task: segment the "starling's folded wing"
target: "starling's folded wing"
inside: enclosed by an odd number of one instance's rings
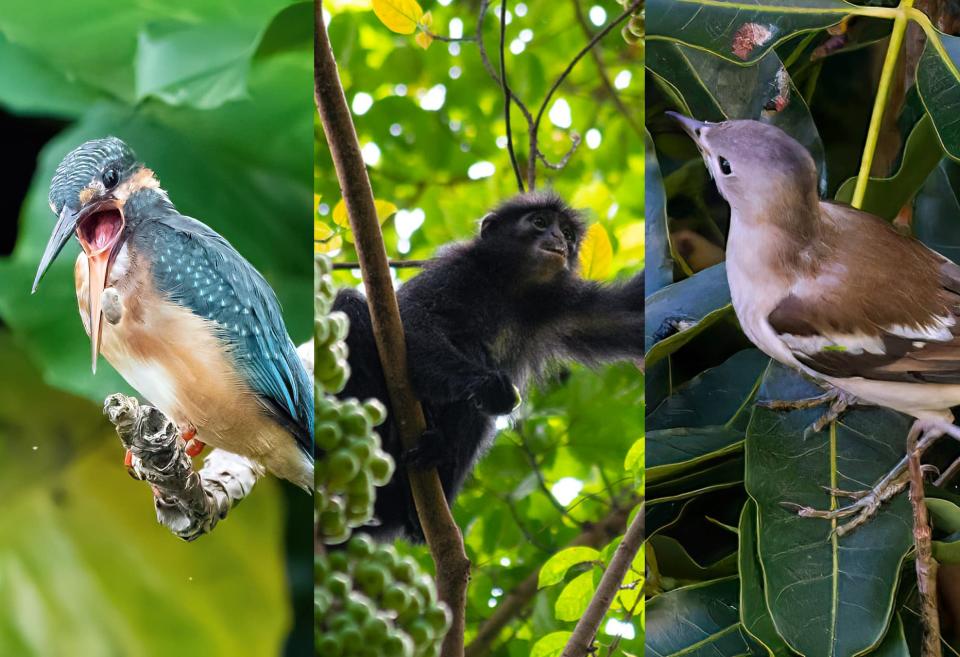
[[[313,388],[284,324],[279,303],[269,284],[224,238],[201,222],[172,212],[150,225],[142,239],[155,241],[154,249],[161,257],[152,270],[156,286],[175,302],[189,308],[194,314],[218,323],[222,338],[229,347],[238,368],[270,413],[292,433],[303,450],[309,454],[313,452]]]
[[[767,317],[771,327],[800,363],[823,375],[842,378],[856,377],[884,381],[960,384],[960,267],[923,247],[933,266],[924,275],[924,268],[910,267],[908,273],[898,266],[904,262],[888,261],[883,266],[900,274],[896,287],[872,277],[870,272],[860,272],[867,282],[856,285],[835,281],[835,286],[817,291],[813,280],[797,287],[798,292],[787,295]]]

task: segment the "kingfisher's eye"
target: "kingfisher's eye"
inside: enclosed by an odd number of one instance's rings
[[[119,183],[119,173],[116,169],[111,167],[104,171],[102,177],[102,181],[106,189],[111,189]]]
[[[547,224],[546,220],[540,215],[535,215],[531,221],[534,226],[539,229],[545,229]]]
[[[722,156],[718,157],[718,162],[721,172],[725,175],[732,175],[732,169],[727,159]]]

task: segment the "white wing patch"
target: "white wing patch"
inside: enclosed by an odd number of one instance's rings
[[[915,326],[896,325],[884,329],[889,333],[904,338],[914,340],[946,342],[951,341],[954,337],[951,330],[956,324],[956,318],[952,316],[934,316],[931,324]]]
[[[885,353],[883,342],[880,337],[863,334],[838,334],[829,336],[819,335],[813,336],[805,335],[779,334],[778,336],[792,351],[812,355],[825,351],[836,351],[856,355],[867,353],[880,355]]]

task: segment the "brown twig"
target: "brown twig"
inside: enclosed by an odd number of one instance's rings
[[[932,554],[932,532],[924,499],[924,488],[923,471],[920,460],[921,453],[917,448],[917,441],[920,431],[915,427],[910,430],[907,441],[908,465],[910,477],[909,497],[913,510],[916,553],[915,561],[924,632],[922,646],[922,657],[938,657],[942,656],[936,581],[938,565]]]
[[[426,426],[422,408],[414,396],[408,379],[404,333],[389,271],[383,239],[376,213],[373,194],[322,16],[322,0],[315,0],[315,99],[346,207],[363,276],[374,334],[394,415],[403,444],[408,448],[415,445]],[[436,566],[438,595],[452,612],[452,623],[443,643],[441,655],[445,657],[462,656],[465,624],[466,591],[470,567],[460,532],[450,513],[436,470],[424,471],[407,470],[422,529]]]
[[[592,651],[592,646],[600,624],[610,607],[630,566],[643,543],[645,531],[644,518],[644,507],[641,505],[602,577],[594,595],[585,612],[578,622],[560,657],[584,657]]]
[[[595,65],[604,88],[618,110],[631,128],[640,136],[644,135],[638,120],[631,113],[620,97],[619,93],[613,85],[607,72],[606,67],[600,54],[596,49],[591,48],[590,53]],[[586,20],[579,0],[572,0],[577,19],[586,37],[591,37],[591,29]]]
[[[507,12],[507,0],[501,0],[500,11],[500,31],[499,46],[501,87],[504,97],[504,108],[505,129],[507,141],[507,148],[511,163],[516,179],[519,191],[524,192],[523,177],[520,170],[514,150],[511,126],[511,100],[512,92],[508,86],[505,59],[506,18]]]
[[[391,268],[401,269],[402,268],[421,268],[430,262],[430,260],[388,260],[387,265]],[[332,264],[333,270],[350,270],[360,268],[360,262],[342,262]]]
[[[528,186],[532,191],[536,186],[536,160],[538,156],[538,133],[540,124],[553,95],[583,56],[588,52],[602,39],[639,8],[643,0],[634,0],[620,15],[595,34],[593,38],[575,56],[549,89],[539,108],[537,114],[532,123],[530,134],[530,152],[528,156]]]
[[[490,648],[505,627],[522,615],[522,612],[537,593],[540,567],[536,567],[527,577],[499,602],[493,614],[481,624],[474,639],[466,648],[464,657],[480,657],[490,654]],[[596,547],[603,545],[623,531],[629,514],[626,508],[612,509],[610,514],[600,522],[586,526],[582,532],[569,543],[567,547],[585,546]]]

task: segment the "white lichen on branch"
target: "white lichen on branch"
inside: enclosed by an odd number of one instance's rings
[[[104,413],[115,427],[122,443],[132,454],[131,475],[147,482],[152,486],[158,522],[179,537],[189,542],[211,531],[237,503],[249,494],[257,480],[265,472],[261,465],[247,458],[216,448],[206,457],[201,470],[194,470],[192,461],[185,451],[186,443],[180,436],[177,426],[155,407],[140,404],[136,398],[114,393],[105,400]]]

